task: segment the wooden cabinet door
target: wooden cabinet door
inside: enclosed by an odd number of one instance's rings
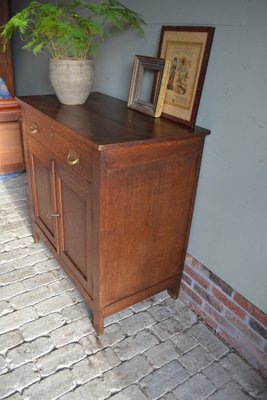
[[[4,52],[2,48],[2,43],[0,43],[0,76],[4,79],[7,86],[12,96],[14,96],[14,90],[13,69],[12,56],[11,45],[9,41],[6,51]],[[0,26],[4,25],[8,20],[9,18],[9,13],[8,0],[1,0],[0,3]]]
[[[56,171],[57,181],[56,183],[57,189],[58,209],[60,214],[60,228],[59,232],[60,242],[60,256],[69,272],[77,283],[82,285],[91,298],[93,297],[93,273],[92,252],[93,226],[92,221],[93,215],[92,192],[92,185],[87,181],[67,167],[58,162]]]
[[[46,149],[34,140],[28,140],[29,150],[29,154],[30,174],[34,215],[34,221],[56,250],[58,247],[58,213],[56,201],[56,195],[55,188],[56,190],[55,177],[55,161]]]

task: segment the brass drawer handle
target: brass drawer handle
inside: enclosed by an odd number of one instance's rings
[[[36,135],[40,130],[37,124],[38,123],[32,122],[29,129],[29,133],[32,135]]]
[[[72,166],[78,164],[79,164],[80,160],[80,154],[76,152],[73,150],[69,150],[68,156],[67,157],[67,161],[68,165]]]

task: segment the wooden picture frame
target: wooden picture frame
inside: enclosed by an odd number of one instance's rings
[[[169,60],[171,64],[162,111],[162,116],[176,121],[188,126],[193,127],[195,123],[206,71],[215,28],[211,27],[183,26],[162,26],[158,56]]]
[[[153,57],[138,55],[136,55],[134,59],[133,71],[132,72],[131,82],[128,100],[128,107],[154,117],[159,117],[161,113],[170,67],[170,62],[164,59]],[[145,69],[153,73],[153,74],[151,87],[148,94],[148,100],[142,99],[142,86]]]

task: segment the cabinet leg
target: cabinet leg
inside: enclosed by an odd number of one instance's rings
[[[35,242],[35,243],[39,243],[40,242],[40,238],[38,234],[34,231],[33,232],[33,238]]]
[[[178,298],[180,286],[180,282],[178,279],[177,281],[173,286],[168,289],[167,290],[168,294],[174,299],[176,300]]]
[[[103,317],[98,314],[100,313],[94,313],[93,316],[93,325],[95,329],[97,336],[101,336],[103,334],[104,330],[104,319]]]

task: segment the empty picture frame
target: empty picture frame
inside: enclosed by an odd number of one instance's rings
[[[134,61],[129,94],[128,101],[128,107],[154,117],[159,117],[161,114],[169,73],[171,61],[165,59],[139,55],[135,55]],[[144,78],[146,71],[150,73],[149,81],[145,83]],[[144,88],[144,83],[147,86]]]

